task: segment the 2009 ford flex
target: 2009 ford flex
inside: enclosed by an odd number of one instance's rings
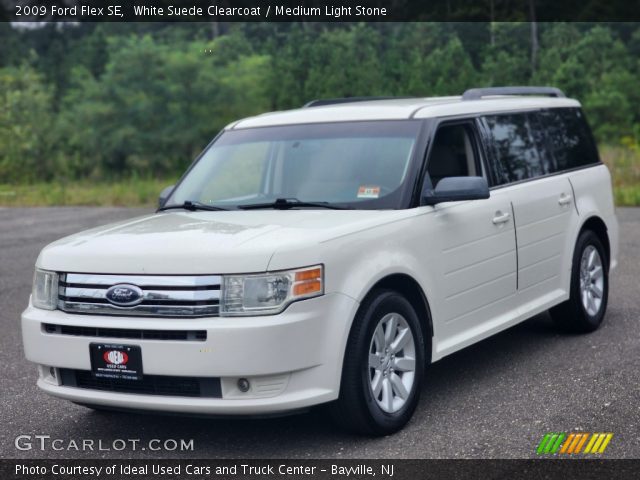
[[[39,367],[38,386],[49,394],[96,408],[118,408],[204,414],[276,414],[326,403],[343,425],[368,434],[387,434],[399,429],[410,419],[422,390],[426,365],[548,309],[561,329],[587,333],[599,327],[606,312],[610,271],[616,266],[618,235],[609,172],[601,162],[579,103],[553,88],[511,87],[469,90],[460,97],[400,99],[345,99],[313,102],[300,109],[257,116],[232,123],[206,148],[177,185],[164,192],[157,213],[72,235],[45,247],[37,260],[33,294],[21,320],[26,357]]]

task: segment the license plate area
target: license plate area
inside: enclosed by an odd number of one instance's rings
[[[141,380],[143,375],[141,347],[132,345],[112,344],[90,343],[90,355],[92,376],[96,378],[102,378],[118,380],[127,380],[134,381]]]

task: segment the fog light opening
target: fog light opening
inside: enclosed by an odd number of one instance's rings
[[[49,372],[50,376],[54,379],[56,379],[56,369],[53,367],[49,367]]]
[[[249,391],[251,385],[250,384],[249,380],[245,378],[239,378],[237,382],[238,389],[243,393],[245,393]]]

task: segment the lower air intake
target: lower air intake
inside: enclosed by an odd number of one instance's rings
[[[69,369],[59,369],[62,386],[94,390],[108,391],[118,393],[185,397],[222,398],[220,380],[216,377],[190,377],[174,376],[144,375],[142,380],[122,380],[94,377],[90,371]]]

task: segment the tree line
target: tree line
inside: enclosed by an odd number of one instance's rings
[[[640,24],[511,23],[413,23],[161,24],[50,24],[29,28],[0,24],[0,184],[79,179],[162,178],[179,174],[218,131],[233,120],[266,111],[298,107],[312,99],[351,96],[414,96],[455,95],[476,86],[537,84],[557,86],[582,102],[600,143],[637,145],[640,138]]]

